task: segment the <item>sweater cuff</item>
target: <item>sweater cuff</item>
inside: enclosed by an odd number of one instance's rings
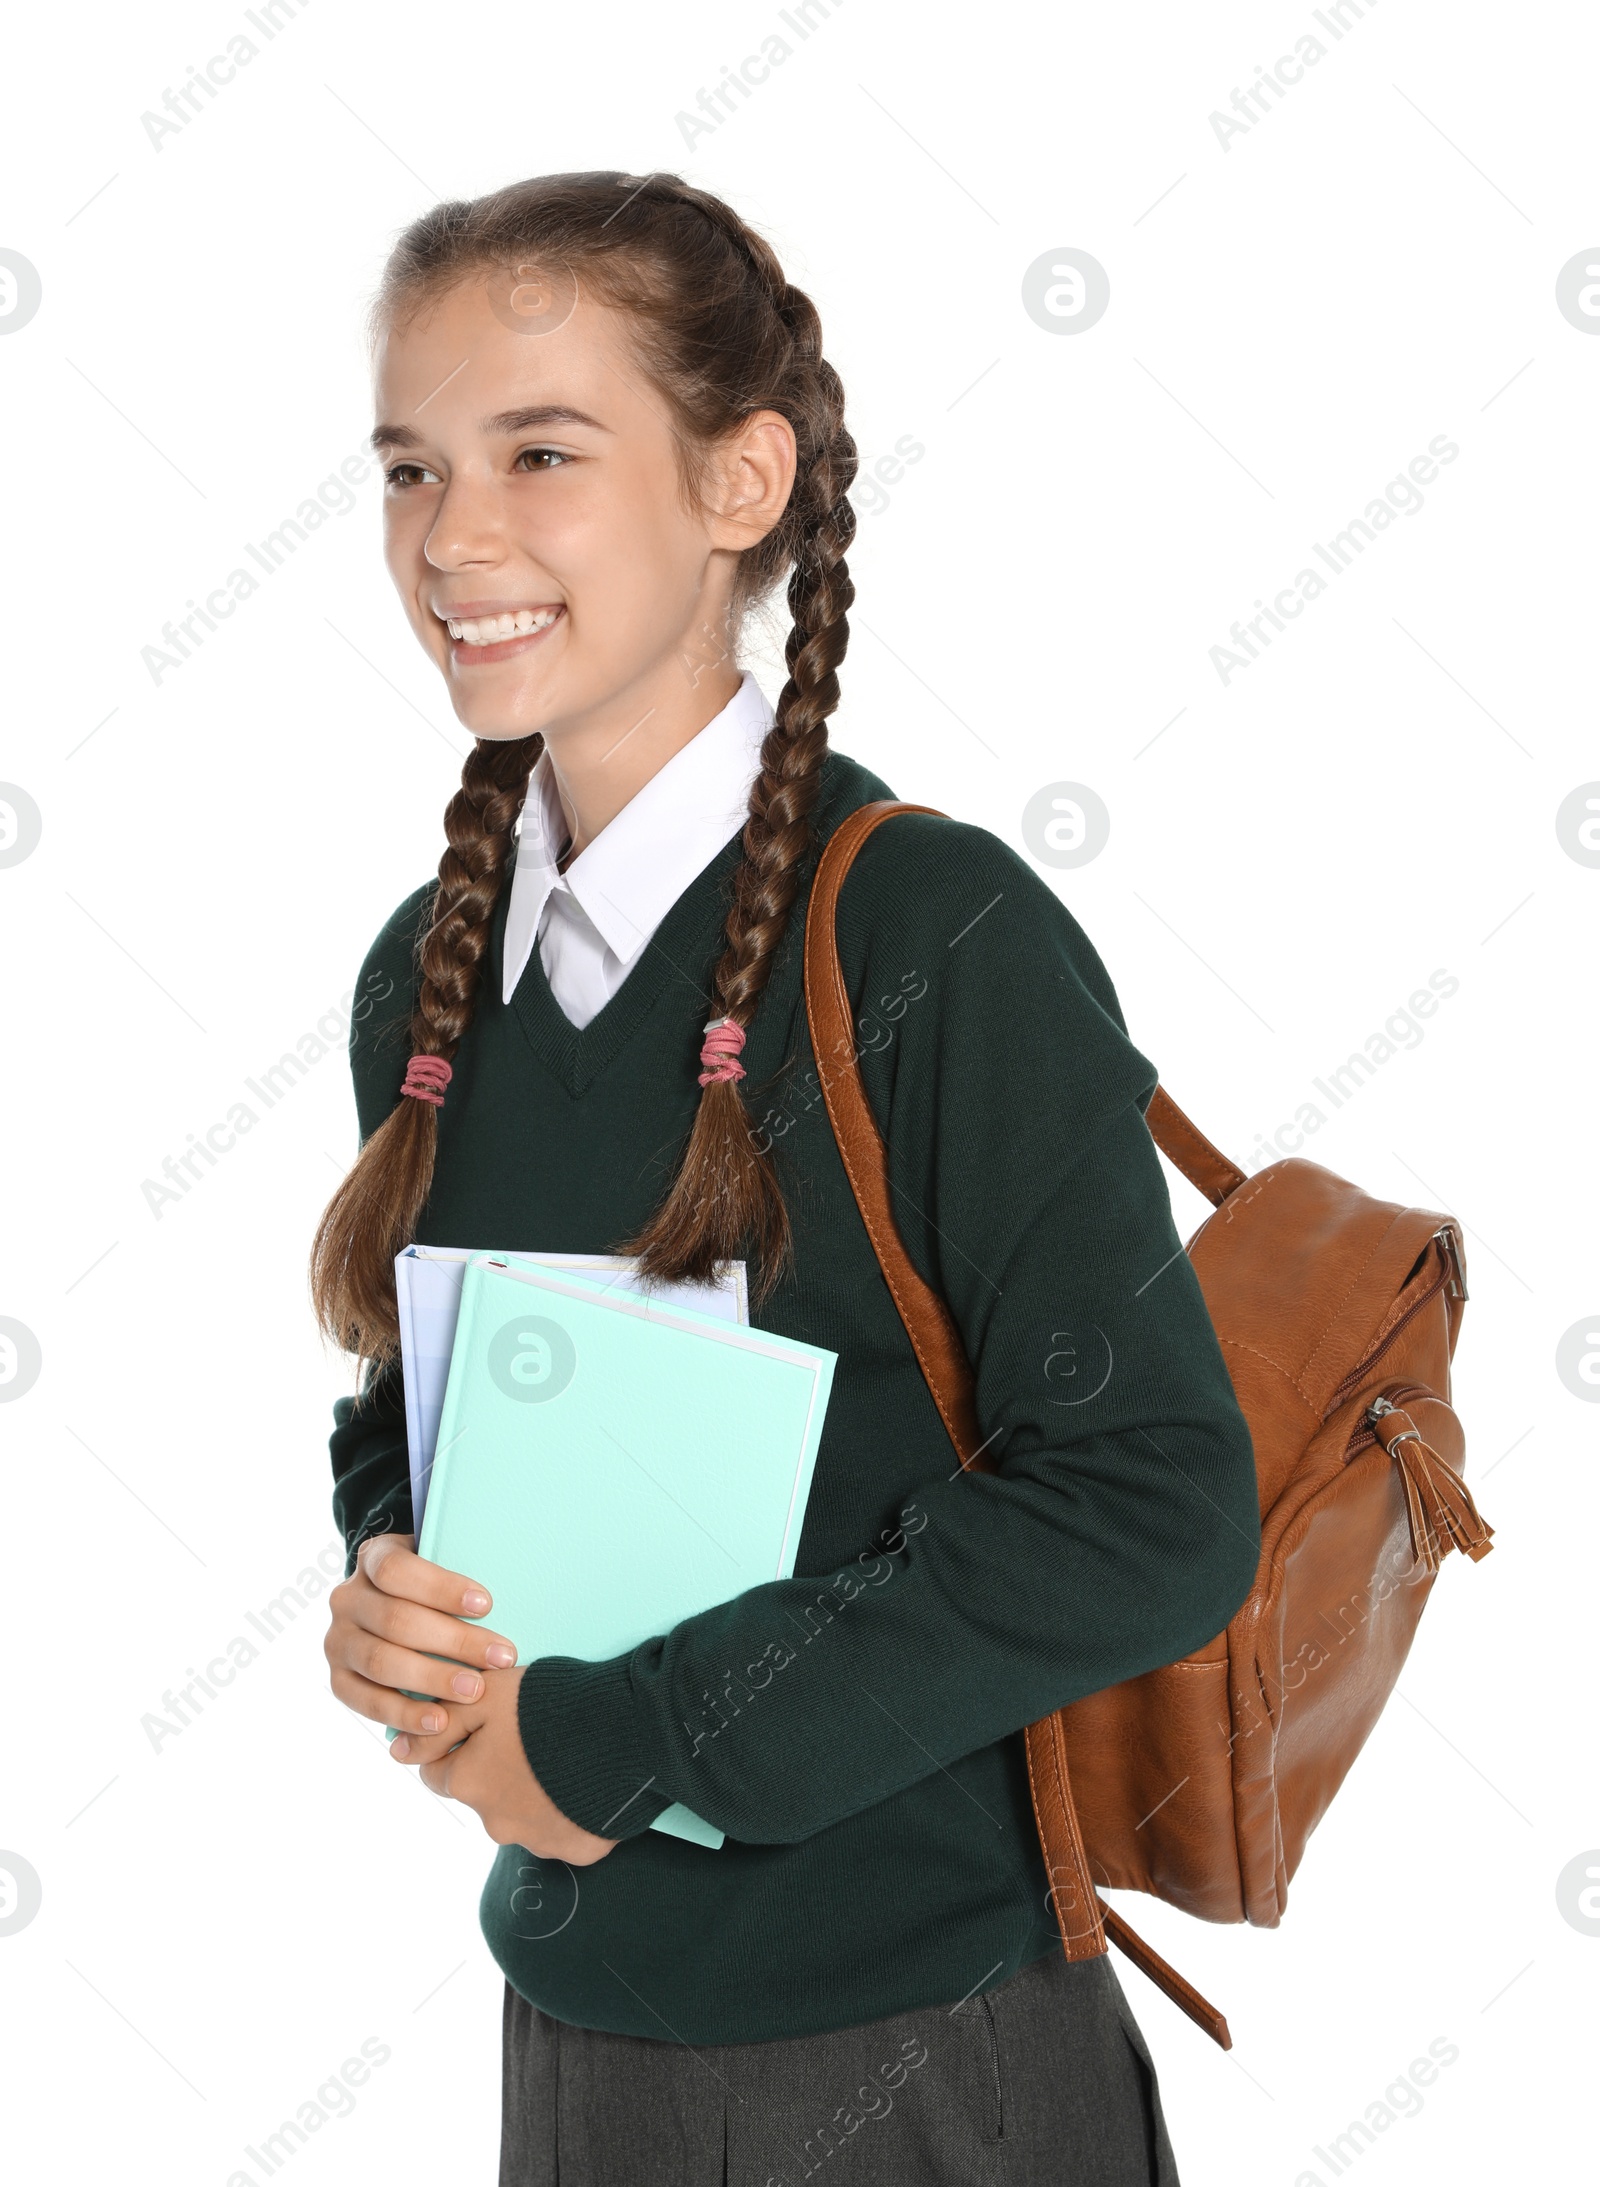
[[[526,1665],[518,1692],[518,1724],[528,1762],[545,1793],[571,1821],[598,1835],[620,1840],[640,1834],[674,1802],[645,1760],[627,1655],[598,1663],[552,1655]]]

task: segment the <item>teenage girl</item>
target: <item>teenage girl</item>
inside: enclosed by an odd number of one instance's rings
[[[375,940],[350,1045],[363,1148],[319,1226],[311,1273],[320,1322],[367,1370],[334,1413],[335,1506],[350,1555],[326,1642],[335,1694],[357,1713],[399,1729],[393,1759],[477,1814],[498,1848],[480,1910],[504,1988],[501,2187],[793,2187],[818,2170],[859,2182],[1149,2183],[1177,2178],[1149,2054],[1107,1957],[1067,1960],[1030,1809],[1022,1727],[1077,1697],[1181,1656],[1221,1631],[1253,1582],[1260,1540],[1252,1452],[1143,1117],[1158,1072],[1129,1039],[1111,982],[1087,937],[1030,865],[977,825],[899,814],[863,848],[839,899],[839,943],[905,1247],[959,1325],[993,1473],[962,1471],[867,1238],[816,1086],[798,948],[819,849],[848,812],[893,792],[827,738],[846,644],[855,449],[813,305],[729,206],[669,175],[548,176],[426,214],[401,237],[375,307],[376,381],[389,571],[474,746],[445,815],[446,853]],[[516,1660],[482,1587],[413,1553],[392,1258],[408,1243],[639,1255],[647,1275],[698,1280],[743,1257],[755,1324],[835,1351],[838,1364],[794,1579],[760,1586],[612,1661]],[[785,579],[793,625],[776,712],[736,660],[747,615]],[[648,1827],[675,1801],[727,1832],[716,1852]],[[954,596],[970,595],[974,542],[949,542]]]

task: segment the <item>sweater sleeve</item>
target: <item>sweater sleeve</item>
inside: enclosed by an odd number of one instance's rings
[[[1183,1656],[1220,1632],[1253,1584],[1261,1543],[1252,1447],[1196,1277],[1174,1228],[1167,1187],[1143,1114],[1158,1073],[1129,1040],[1111,983],[1085,935],[1034,870],[986,831],[942,818],[898,816],[864,846],[840,896],[840,948],[860,1034],[864,1082],[888,1145],[897,1224],[915,1264],[948,1301],[975,1372],[978,1421],[995,1473],[950,1472],[909,1491],[892,1528],[838,1571],[759,1586],[608,1663],[542,1658],[525,1670],[518,1704],[524,1745],[543,1786],[574,1821],[613,1836],[634,1834],[669,1797],[746,1842],[791,1843],[894,1793],[1082,1695]],[[725,1738],[704,1703],[730,1686],[761,1691]]]
[[[333,1407],[335,1427],[329,1445],[334,1482],[333,1511],[346,1547],[346,1578],[352,1573],[361,1541],[383,1532],[413,1532],[402,1373],[398,1361],[368,1375],[359,1393],[339,1397]],[[352,999],[348,1047],[361,1145],[388,1116],[397,1100],[409,1052],[407,1035],[415,993],[414,954],[418,924],[433,884],[427,884],[410,894],[385,924],[365,957]]]
[[[334,1477],[333,1511],[346,1547],[345,1577],[351,1576],[361,1542],[378,1534],[414,1532],[402,1379],[397,1365],[369,1375],[359,1399],[353,1394],[337,1398],[333,1408],[335,1427],[329,1442]]]

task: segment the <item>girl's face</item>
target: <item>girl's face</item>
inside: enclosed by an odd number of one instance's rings
[[[793,431],[776,412],[757,412],[715,456],[702,512],[686,506],[663,400],[633,360],[619,316],[581,292],[565,324],[541,335],[504,322],[491,307],[488,272],[464,279],[382,338],[377,362],[375,443],[385,468],[385,559],[415,631],[443,675],[459,720],[477,737],[502,739],[592,727],[612,735],[657,711],[659,727],[695,706],[706,719],[738,686],[726,636],[736,558],[778,522],[794,479]]]

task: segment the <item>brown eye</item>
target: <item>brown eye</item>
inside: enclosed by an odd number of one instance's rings
[[[534,469],[548,469],[564,465],[569,460],[565,454],[554,449],[541,447],[522,450],[515,460],[515,467],[527,466]]]

